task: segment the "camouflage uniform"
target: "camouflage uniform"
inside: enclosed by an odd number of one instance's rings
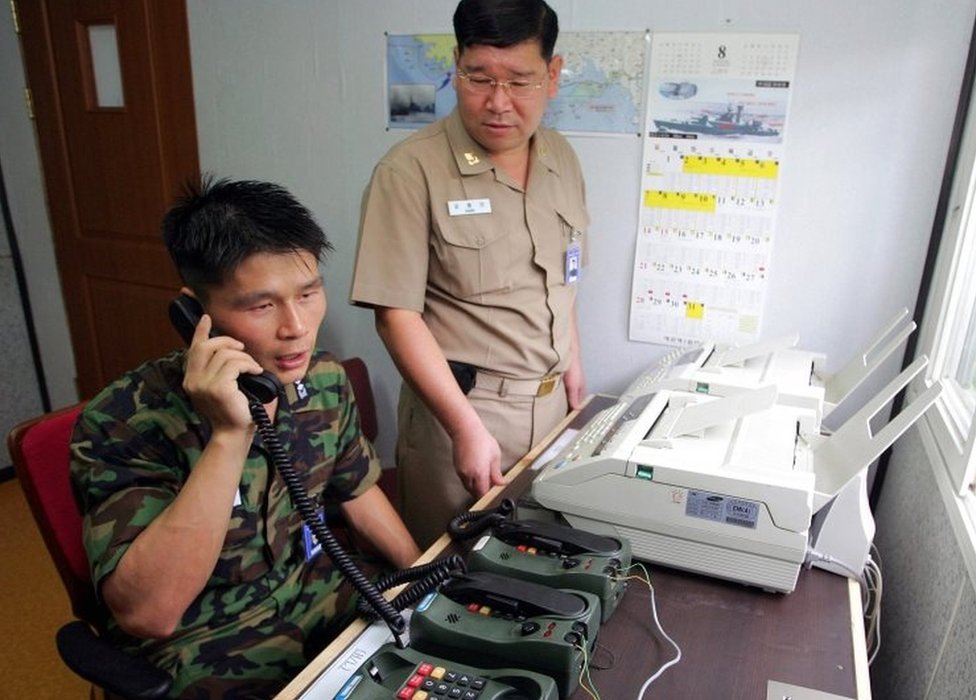
[[[186,611],[173,635],[165,640],[141,640],[126,635],[109,619],[107,633],[135,652],[146,656],[175,675],[173,696],[246,698],[271,696],[347,623],[355,602],[351,588],[324,553],[306,563],[300,518],[277,471],[269,468],[269,455],[256,436],[243,469],[239,503],[233,511],[222,551],[206,587]],[[206,445],[210,431],[194,411],[182,387],[185,350],[145,364],[109,386],[88,404],[74,429],[71,480],[84,518],[84,540],[96,586],[115,569],[132,540],[174,499]],[[352,499],[376,483],[381,469],[372,447],[359,431],[352,391],[341,366],[330,354],[318,352],[304,381],[287,386],[277,409],[276,432],[314,501]]]

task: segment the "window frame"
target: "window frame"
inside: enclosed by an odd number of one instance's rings
[[[976,583],[976,492],[973,488],[976,469],[976,419],[954,378],[967,328],[959,321],[962,303],[976,302],[976,279],[967,279],[967,272],[976,268],[976,134],[976,101],[972,100],[976,74],[976,30],[974,26],[937,209],[916,311],[919,328],[916,347],[907,356],[927,355],[930,361],[927,379],[919,377],[908,388],[906,394],[911,398],[925,390],[926,381],[941,381],[943,389],[935,403],[917,423],[923,449],[925,453],[971,581]]]
[[[946,470],[955,493],[961,497],[972,494],[972,486],[976,477],[976,423],[971,396],[960,388],[955,378],[969,319],[964,310],[976,309],[976,281],[970,271],[976,269],[976,117],[976,101],[969,107],[947,203],[947,213],[941,231],[934,271],[922,322],[918,350],[928,356],[930,362],[929,379],[943,382],[943,390],[932,409],[923,417],[937,447],[937,453],[928,455]],[[912,392],[919,392],[924,388],[919,383]]]

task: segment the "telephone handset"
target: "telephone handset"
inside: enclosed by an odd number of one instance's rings
[[[512,501],[506,499],[492,510],[464,512],[455,517],[448,526],[448,531],[454,539],[470,539],[486,533],[472,547],[466,563],[470,571],[487,571],[558,588],[582,590],[595,594],[600,598],[603,623],[610,618],[627,589],[625,573],[631,564],[631,548],[627,539],[597,534],[554,523],[527,520],[521,521],[509,519],[516,507]]]
[[[497,613],[516,618],[551,616],[579,618],[587,612],[587,601],[572,593],[538,584],[488,572],[469,572],[457,575],[441,587],[440,592],[457,603],[464,605],[488,606]]]
[[[203,313],[203,309],[198,300],[185,294],[181,294],[170,303],[169,312],[170,320],[188,346],[191,342],[196,328]],[[245,394],[258,400],[263,404],[269,403],[280,394],[282,387],[276,376],[266,371],[259,375],[243,373],[238,377],[238,385]],[[211,330],[211,337],[221,334],[217,331]]]
[[[560,697],[568,698],[577,687],[579,675],[595,645],[601,618],[601,602],[595,595],[586,591],[551,588],[540,584],[485,572],[469,572],[454,577],[418,604],[410,620],[410,646],[423,653],[447,656],[459,662],[487,669],[515,667],[550,676],[555,680]]]
[[[290,457],[281,445],[274,427],[263,405],[278,397],[282,390],[281,384],[273,374],[265,372],[261,375],[241,374],[237,382],[248,400],[249,409],[272,462],[285,484],[294,506],[325,552],[344,576],[351,582],[375,613],[380,616],[390,629],[398,645],[404,644],[401,635],[405,632],[406,623],[399,611],[384,598],[381,592],[363,573],[345,551],[320,517],[316,505],[307,493],[302,479],[293,467]],[[169,309],[170,320],[188,345],[191,341],[203,311],[197,299],[182,294],[171,302]]]

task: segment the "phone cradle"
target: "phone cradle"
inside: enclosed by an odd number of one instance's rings
[[[594,594],[583,591],[553,589],[539,584],[485,572],[472,572],[454,578],[419,603],[410,620],[411,646],[423,652],[451,657],[476,667],[491,669],[518,667],[547,675],[555,680],[560,697],[568,697],[575,689],[587,654],[592,653],[600,623],[600,601]]]
[[[600,599],[603,623],[607,621],[615,610],[627,587],[624,574],[631,564],[630,542],[625,539],[598,535],[566,526],[528,521],[504,521],[493,526],[491,535],[484,535],[472,548],[467,560],[468,571],[485,571],[530,581],[554,588],[580,590],[594,594]]]
[[[380,647],[375,654],[365,661],[343,686],[333,700],[388,700],[392,698],[418,700],[422,698],[438,699],[456,698],[460,700],[559,700],[556,685],[552,678],[532,671],[510,668],[488,670],[466,665],[408,648],[400,649],[391,643]]]

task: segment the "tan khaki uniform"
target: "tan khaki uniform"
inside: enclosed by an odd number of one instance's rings
[[[585,264],[587,216],[583,180],[578,161],[567,141],[555,131],[540,127],[531,143],[529,177],[525,190],[502,170],[495,170],[484,150],[468,135],[457,112],[421,130],[392,148],[376,167],[363,199],[359,244],[350,299],[355,304],[408,309],[420,312],[447,359],[471,364],[478,368],[477,385],[467,396],[503,449],[502,466],[504,471],[553,428],[566,411],[565,391],[560,381],[540,389],[541,378],[563,372],[569,367],[571,324],[576,285],[566,283],[567,250],[579,249],[579,264]],[[450,439],[411,391],[401,391],[397,456],[404,519],[422,547],[443,530],[447,520],[471,501],[454,473]],[[552,389],[543,399],[534,397]]]

